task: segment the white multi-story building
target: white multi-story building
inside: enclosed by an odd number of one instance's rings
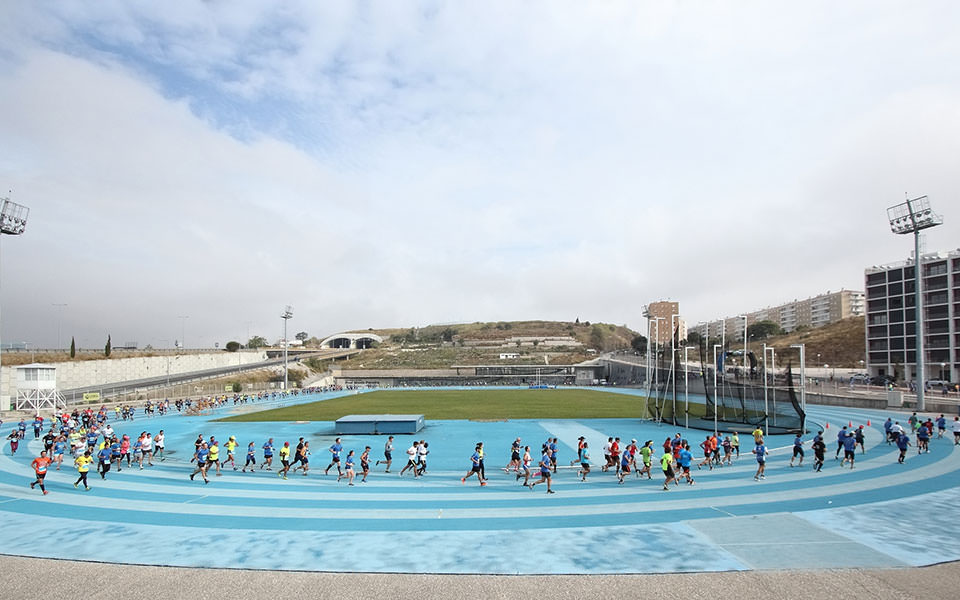
[[[916,372],[915,259],[865,269],[867,366],[871,375],[893,375],[908,381],[919,379]],[[946,253],[922,254],[925,360],[925,380],[938,379],[956,382],[960,377],[960,286],[960,249]]]

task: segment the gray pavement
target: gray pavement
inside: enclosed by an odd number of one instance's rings
[[[0,570],[3,574],[0,599],[66,596],[68,587],[73,595],[89,600],[104,598],[132,600],[189,598],[195,600],[266,598],[335,597],[340,600],[383,598],[430,600],[437,598],[468,598],[472,600],[492,598],[546,597],[558,599],[659,597],[692,599],[755,598],[766,600],[801,598],[808,600],[857,597],[864,600],[953,599],[960,596],[960,563],[955,562],[920,568],[861,570],[760,571],[655,575],[575,576],[490,576],[320,573],[150,567],[0,556]],[[271,551],[267,548],[255,548],[251,551]]]

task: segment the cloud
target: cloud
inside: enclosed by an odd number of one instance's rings
[[[3,336],[52,345],[54,302],[68,302],[63,325],[94,345],[103,335],[154,343],[179,337],[179,315],[189,314],[187,338],[207,345],[253,332],[277,337],[282,305],[294,304],[298,329],[321,335],[338,329],[480,319],[580,318],[642,326],[641,305],[662,298],[678,300],[690,320],[709,319],[842,287],[862,287],[862,267],[903,257],[909,249],[887,231],[883,210],[908,191],[944,199],[944,212],[959,186],[950,161],[957,149],[958,43],[950,27],[958,10],[949,2],[910,7],[855,3],[794,6],[786,2],[734,5],[529,3],[359,5],[354,3],[67,3],[7,6],[0,45],[1,123],[0,176],[32,210],[27,236],[4,240]],[[930,233],[931,247],[957,239],[957,218]]]

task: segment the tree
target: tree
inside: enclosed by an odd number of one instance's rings
[[[301,332],[300,332],[295,335],[295,339],[300,340],[298,341],[304,342],[310,337],[308,333],[303,331]]]
[[[646,337],[642,335],[637,335],[632,339],[631,343],[631,347],[637,352],[646,352],[648,341]]]
[[[261,336],[252,336],[248,341],[246,345],[248,348],[255,349],[267,346],[267,340]]]
[[[76,357],[76,349],[75,338],[73,337],[71,338],[70,353],[70,357],[71,359]]]
[[[232,385],[232,389],[234,393],[238,393],[242,391],[243,387],[241,383],[235,381]]]
[[[689,331],[687,335],[687,343],[694,345],[699,345],[703,339],[702,335],[698,332],[694,331]]]
[[[104,351],[105,357],[110,357],[112,348],[111,343],[111,337],[108,333],[108,339],[105,346]]]
[[[240,343],[236,341],[228,341],[225,346],[226,351],[231,352],[237,352],[240,348]]]
[[[780,335],[782,331],[781,327],[775,322],[768,320],[761,320],[747,327],[747,336],[760,340],[765,339],[771,336]]]

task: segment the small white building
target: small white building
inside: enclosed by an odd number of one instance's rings
[[[56,379],[56,367],[46,364],[35,363],[16,367],[17,377],[17,394],[14,405],[15,410],[26,410],[35,413],[42,409],[53,410],[63,408],[66,404],[64,399],[57,390]]]
[[[519,353],[511,352],[509,353],[500,353],[499,357],[501,361],[502,360],[518,359],[521,355]]]

